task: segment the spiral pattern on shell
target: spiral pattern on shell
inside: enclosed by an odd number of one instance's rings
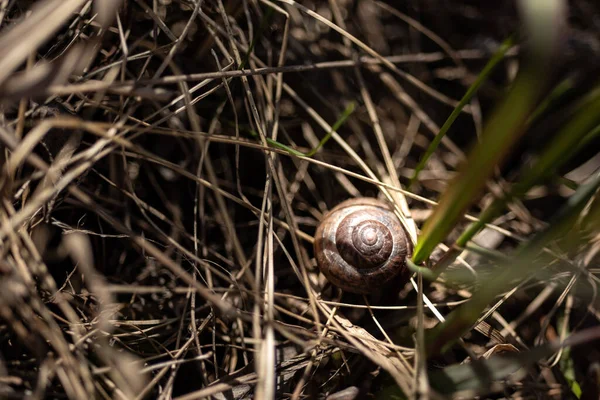
[[[404,228],[395,214],[385,203],[371,198],[361,198],[344,201],[327,213],[318,227],[315,236],[315,251],[318,267],[330,282],[348,292],[367,294],[376,290],[399,274],[406,272],[405,258],[410,256],[411,247]]]

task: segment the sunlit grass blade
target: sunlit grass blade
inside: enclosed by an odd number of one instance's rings
[[[581,398],[582,392],[580,384],[577,380],[575,360],[572,358],[571,349],[567,347],[564,350],[561,356],[558,364],[561,371],[569,387],[577,399]],[[569,330],[569,325],[568,323],[564,325],[566,331],[565,334],[567,336],[573,334]],[[565,319],[565,315],[561,315],[561,319]]]
[[[530,241],[523,244],[509,260],[498,265],[495,276],[488,278],[484,283],[474,294],[469,302],[454,310],[445,321],[427,333],[428,355],[436,354],[452,344],[472,327],[483,310],[500,294],[509,289],[514,281],[535,273],[538,266],[543,265],[543,260],[537,260],[542,250],[552,242],[562,238],[561,249],[567,252],[572,249],[576,249],[581,243],[581,237],[585,234],[587,229],[598,229],[598,224],[578,224],[581,213],[600,187],[600,171],[585,184],[581,186],[551,220],[548,228],[537,235]],[[587,221],[600,221],[600,201],[597,197],[585,216]]]
[[[493,171],[523,132],[526,123],[545,88],[549,75],[552,58],[559,42],[559,27],[564,25],[564,3],[558,0],[546,1],[520,1],[521,11],[529,34],[530,58],[519,72],[511,90],[487,123],[480,143],[471,152],[467,161],[462,167],[456,177],[449,184],[438,205],[424,226],[413,256],[414,263],[418,265],[427,259],[433,250],[445,237],[465,211],[475,200]]]
[[[535,185],[543,181],[551,176],[589,142],[600,134],[600,93],[596,90],[595,95],[575,105],[575,115],[563,126],[550,143],[540,153],[536,161],[522,173],[521,179],[511,187],[510,191],[504,196],[495,199],[480,215],[478,220],[470,225],[456,241],[451,250],[445,254],[435,268],[437,274],[441,273],[447,266],[451,264],[468,242],[488,223],[501,214],[508,204],[514,199],[523,198],[527,192]]]
[[[435,152],[441,141],[463,109],[476,93],[481,86],[489,77],[495,68],[504,58],[507,52],[513,44],[514,40],[512,36],[505,40],[497,51],[478,75],[474,83],[470,86],[465,94],[461,99],[459,103],[452,112],[428,147],[425,153],[417,165],[409,183],[408,188],[410,188],[418,178],[419,173],[422,171],[431,155]]]

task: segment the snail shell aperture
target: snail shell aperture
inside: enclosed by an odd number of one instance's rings
[[[314,246],[318,266],[320,270],[330,282],[348,292],[367,294],[375,291],[401,273],[405,273],[407,269],[405,259],[410,256],[411,246],[406,233],[400,221],[387,204],[372,198],[361,198],[344,201],[327,213],[316,230]]]

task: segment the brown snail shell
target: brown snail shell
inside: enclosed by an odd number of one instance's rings
[[[314,246],[317,263],[320,270],[330,282],[348,292],[366,294],[373,293],[399,274],[408,272],[405,261],[411,252],[411,245],[407,234],[398,218],[387,204],[372,198],[361,198],[344,201],[326,214],[316,230]]]

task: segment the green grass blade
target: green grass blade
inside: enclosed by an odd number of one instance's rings
[[[571,357],[571,349],[568,347],[564,349],[558,365],[566,381],[568,386],[571,390],[573,394],[577,399],[581,398],[582,392],[581,387],[577,381],[576,366],[575,360]],[[565,336],[569,336],[573,333],[570,332],[569,323],[564,324],[565,328]],[[560,316],[561,320],[559,324],[563,323],[565,318],[568,318],[564,314]]]
[[[513,186],[508,194],[502,198],[497,198],[481,214],[479,220],[471,225],[456,242],[456,246],[463,247],[487,223],[498,216],[505,208],[508,202],[515,198],[521,198],[536,184],[550,177],[586,144],[600,134],[600,126],[596,124],[600,123],[600,95],[596,95],[592,100],[582,105],[577,105],[577,112],[556,135],[550,144],[543,150],[535,163],[522,174],[522,178]]]
[[[548,1],[533,0],[520,2],[521,9],[530,37],[530,58],[519,72],[511,90],[487,123],[480,143],[471,152],[466,163],[462,167],[456,177],[450,182],[437,207],[425,224],[414,251],[413,260],[415,264],[420,264],[427,259],[435,247],[443,240],[459,218],[477,197],[484,186],[486,181],[514,143],[520,136],[546,85],[559,37],[559,31],[556,26],[560,26],[565,14],[563,10],[564,3],[559,0]]]
[[[477,197],[495,167],[501,160],[522,132],[524,123],[533,107],[542,87],[542,80],[533,75],[533,69],[528,72],[521,74],[507,98],[487,124],[480,144],[471,152],[467,163],[463,165],[456,178],[451,181],[433,213],[424,226],[413,256],[413,260],[416,264],[420,264],[427,259],[434,248],[444,238],[467,208]]]
[[[474,222],[465,230],[446,254],[433,268],[435,278],[450,265],[478,232],[500,214],[514,198],[522,198],[532,186],[541,182],[551,176],[580,150],[600,134],[600,125],[593,125],[600,123],[600,94],[596,94],[589,100],[585,100],[574,107],[578,111],[555,136],[552,141],[541,153],[537,161],[522,173],[522,177],[504,197],[496,198],[479,216],[478,221]],[[572,186],[570,182],[562,182],[576,191],[577,186]]]
[[[355,109],[355,103],[351,102],[346,108],[343,112],[339,119],[335,122],[330,131],[327,133],[316,147],[304,155],[307,157],[312,157],[332,136],[333,132],[337,131],[354,111]]]
[[[354,111],[356,106],[354,102],[351,102],[342,113],[336,122],[332,125],[331,129],[321,140],[318,145],[306,153],[301,152],[280,142],[267,138],[266,141],[271,146],[286,151],[292,155],[300,157],[312,157],[328,142],[334,132],[336,132],[346,121]],[[256,138],[258,135],[255,131],[249,130],[250,135]]]
[[[241,63],[238,68],[239,70],[243,70],[247,64],[259,38],[263,35],[267,28],[271,23],[274,15],[274,11],[275,11],[273,7],[267,6],[267,9],[261,20],[258,30],[252,39],[248,49]]]
[[[437,134],[428,147],[425,153],[417,165],[409,183],[408,188],[410,188],[418,178],[419,173],[423,170],[429,158],[435,151],[443,138],[463,109],[472,98],[481,86],[488,78],[497,65],[504,59],[506,53],[513,44],[514,40],[512,36],[505,40],[477,77],[475,81],[469,88],[458,104],[444,123]]]
[[[552,91],[546,98],[542,100],[540,104],[530,117],[529,122],[534,121],[542,116],[546,112],[553,107],[556,102],[564,96],[569,94],[569,93],[574,87],[574,83],[572,78],[567,78],[555,86]]]
[[[596,174],[590,181],[580,187],[552,219],[548,228],[523,245],[509,261],[499,265],[495,276],[485,280],[485,286],[480,288],[473,296],[469,302],[452,311],[444,322],[427,332],[427,354],[431,355],[442,352],[470,329],[476,321],[483,310],[500,294],[509,289],[514,281],[536,272],[536,268],[544,263],[536,262],[543,248],[556,239],[565,238],[562,249],[567,251],[571,248],[576,248],[585,229],[599,229],[595,224],[575,226],[582,211],[600,187],[600,172]],[[595,202],[590,208],[586,219],[592,221],[600,221],[600,201],[597,197]]]

